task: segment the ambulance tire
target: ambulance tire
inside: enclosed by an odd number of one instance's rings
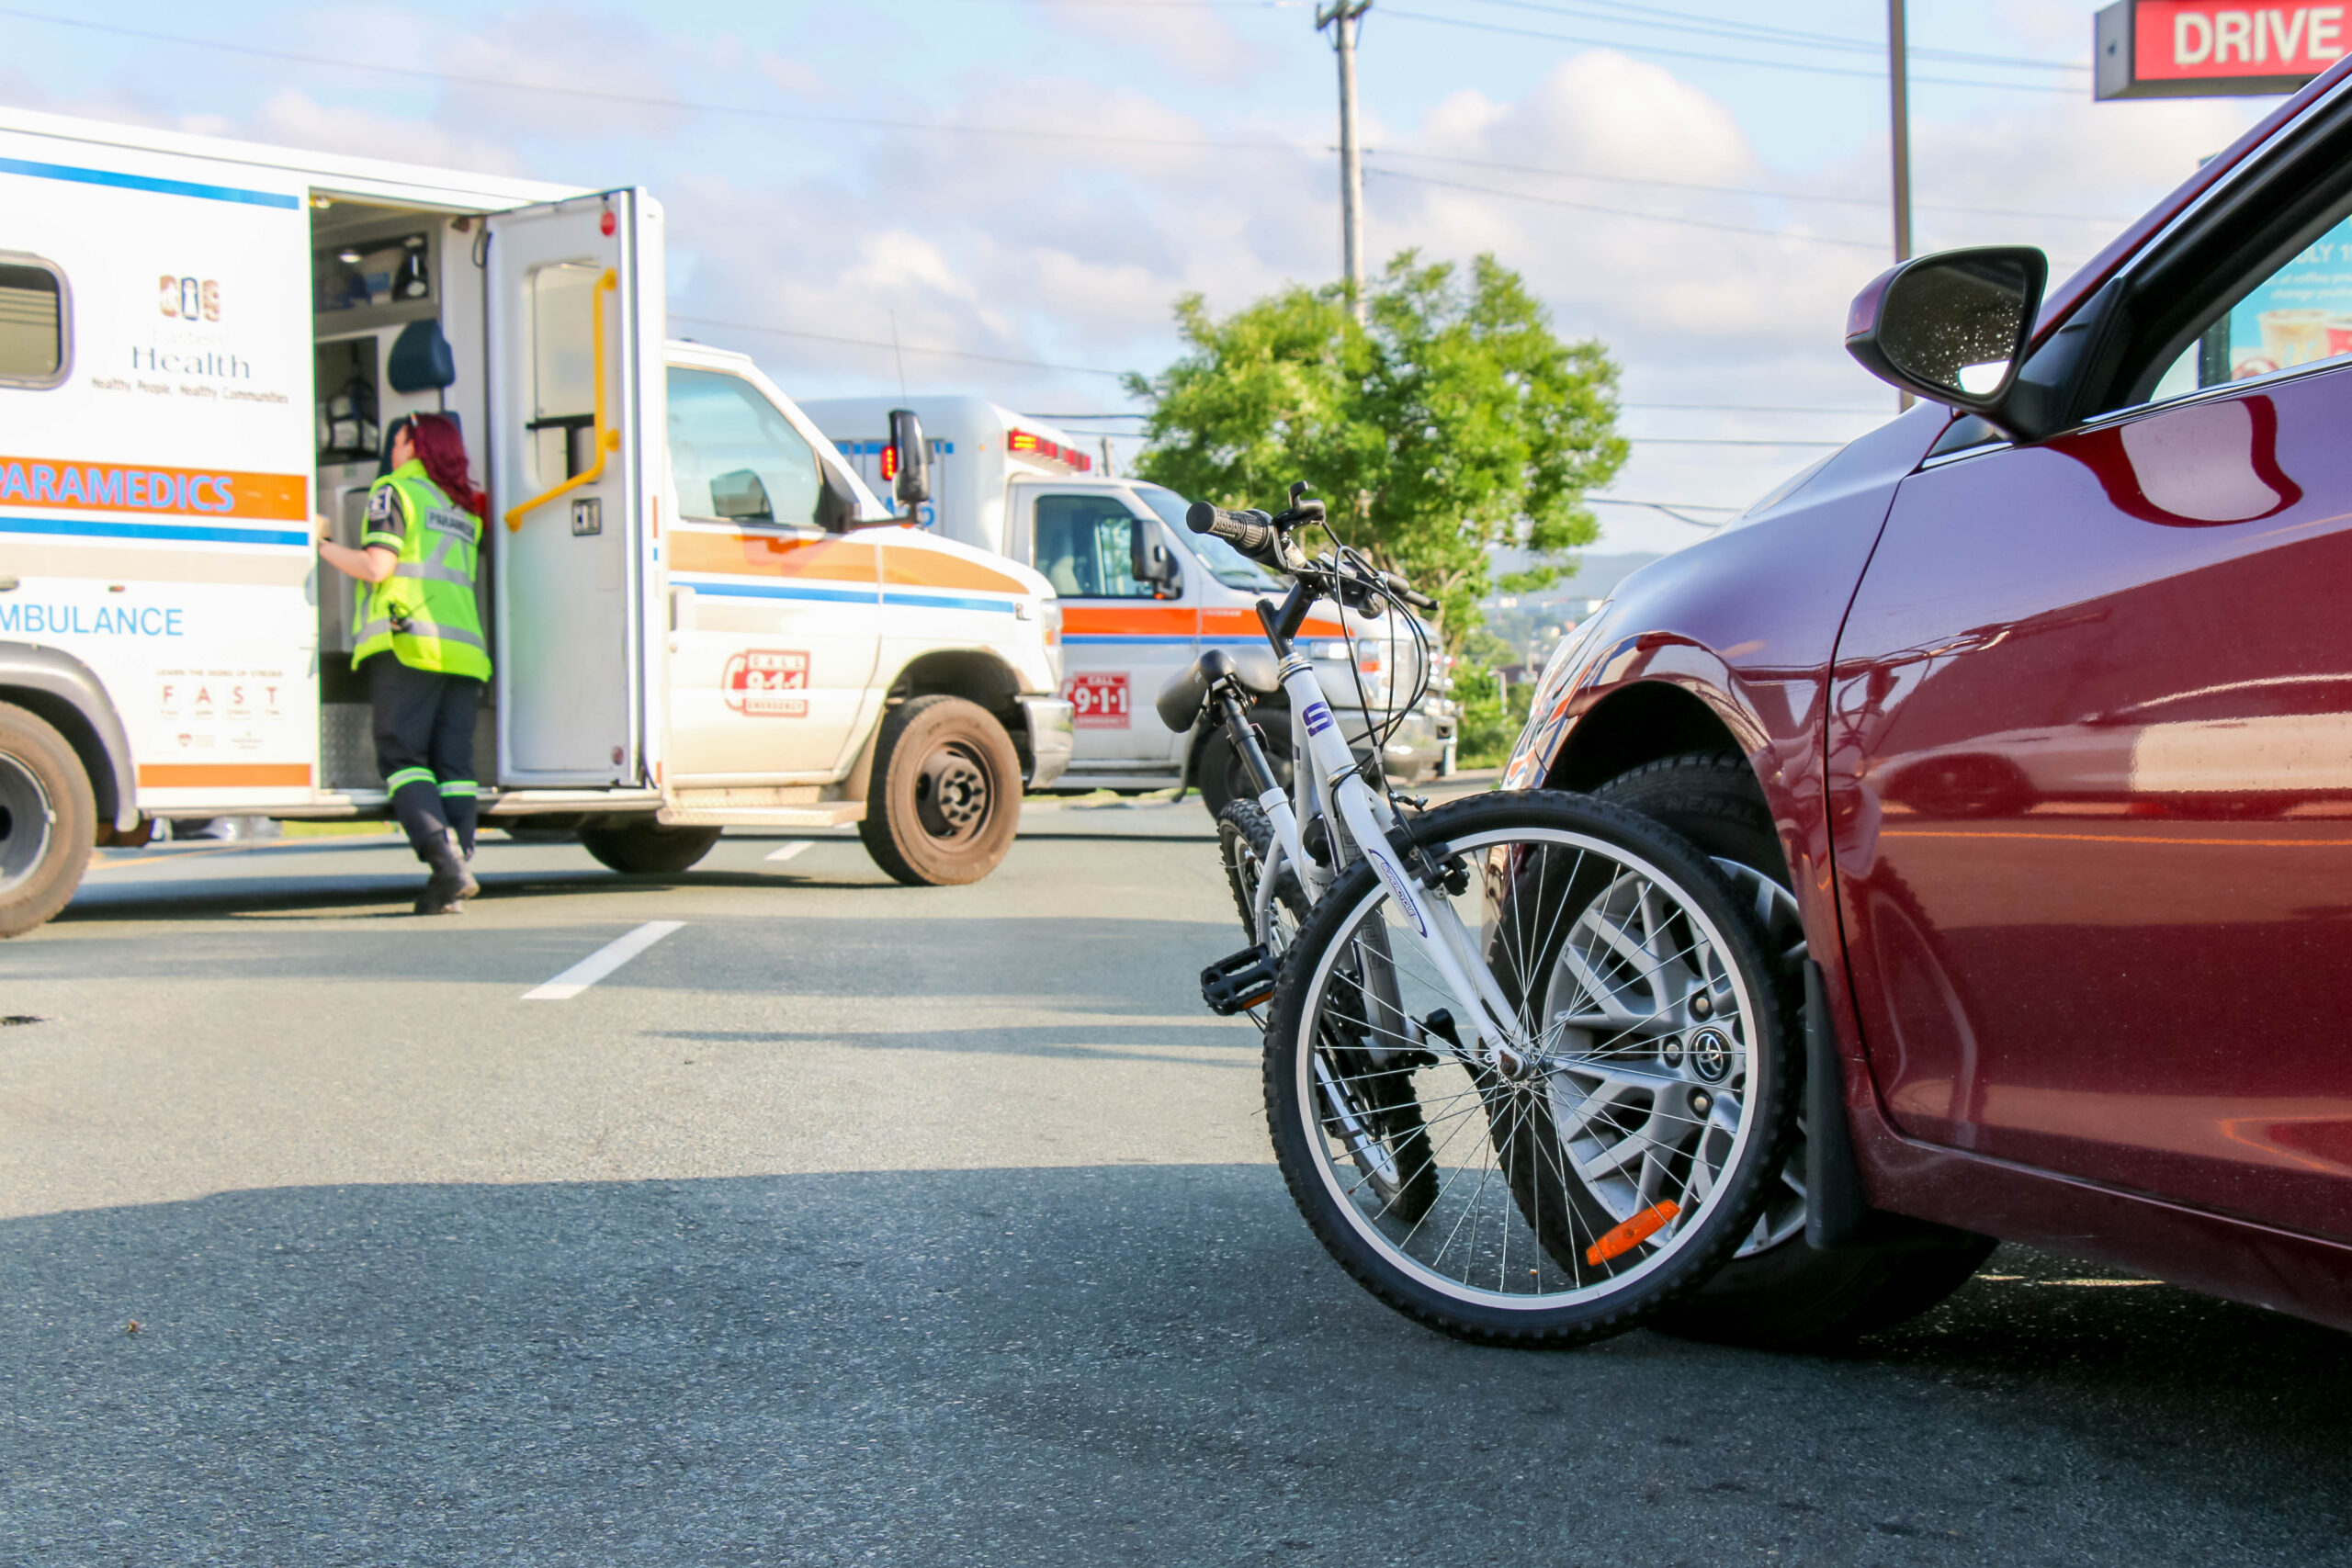
[[[70,743],[49,723],[28,710],[0,702],[0,938],[11,938],[38,928],[57,914],[74,896],[93,851],[96,815],[94,794],[82,763]]]
[[[686,827],[662,825],[647,818],[618,828],[580,829],[578,839],[596,860],[619,873],[639,875],[673,875],[685,872],[702,860],[719,839],[723,829],[714,827]]]
[[[967,700],[944,694],[910,699],[885,714],[877,739],[860,835],[870,856],[891,878],[910,886],[964,885],[982,880],[1001,863],[1017,831],[1023,790],[1020,759],[1006,730],[987,710]]]

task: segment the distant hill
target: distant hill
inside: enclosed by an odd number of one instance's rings
[[[1624,578],[1663,556],[1657,552],[1586,553],[1580,555],[1577,571],[1534,593],[1495,593],[1482,601],[1487,630],[1521,651],[1531,664],[1539,663],[1565,629],[1584,617],[1591,602],[1606,598]],[[1524,552],[1496,551],[1493,567],[1497,577],[1523,567]]]

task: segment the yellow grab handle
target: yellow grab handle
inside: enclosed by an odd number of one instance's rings
[[[523,514],[575,489],[594,482],[601,477],[608,454],[619,446],[618,432],[607,427],[605,391],[606,366],[603,294],[617,289],[617,271],[607,267],[592,290],[594,394],[593,441],[595,457],[589,468],[532,499],[506,511],[503,518],[510,531],[519,532]]]

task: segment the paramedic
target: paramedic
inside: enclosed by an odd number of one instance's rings
[[[414,908],[417,914],[456,914],[481,888],[465,865],[473,853],[476,826],[473,734],[478,695],[491,671],[474,590],[487,498],[471,482],[462,439],[454,420],[425,412],[395,421],[389,434],[389,469],[369,492],[362,548],[351,549],[321,534],[322,559],[358,582],[353,665],[369,671],[376,753],[397,818],[431,875]]]

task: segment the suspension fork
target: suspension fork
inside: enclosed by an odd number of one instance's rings
[[[1340,860],[1340,832],[1352,841],[1351,850],[1374,864],[1409,930],[1408,940],[1419,945],[1459,1009],[1457,1027],[1466,1019],[1481,1059],[1515,1073],[1527,1055],[1513,1009],[1477,954],[1476,943],[1450,900],[1420,886],[1401,863],[1387,836],[1399,823],[1387,799],[1369,787],[1305,659],[1286,648],[1281,668],[1283,688],[1305,720],[1301,765],[1312,766],[1325,799],[1330,802],[1335,865]],[[1382,1004],[1396,994],[1393,974],[1387,978]]]
[[[1220,684],[1211,696],[1230,742],[1250,777],[1259,805],[1267,816],[1273,830],[1273,851],[1261,876],[1260,899],[1262,910],[1281,859],[1287,858],[1302,867],[1306,863],[1299,825],[1239,700],[1228,685]],[[1262,913],[1259,919],[1259,931],[1266,929]]]

